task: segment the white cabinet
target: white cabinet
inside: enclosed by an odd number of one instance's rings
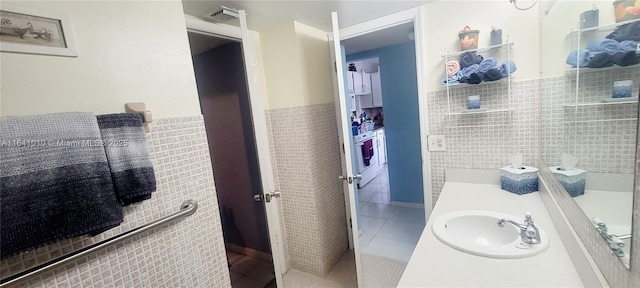
[[[362,95],[371,94],[372,92],[371,82],[371,78],[370,73],[362,72],[347,71],[347,82],[349,93],[350,94]]]
[[[349,94],[348,103],[346,104],[350,105],[350,111],[356,111],[356,95],[354,94]]]
[[[380,72],[375,72],[377,73],[372,73],[370,74],[371,78],[371,90],[373,105],[375,107],[381,107],[383,106],[382,95],[382,90],[381,83]]]
[[[380,166],[384,165],[387,161],[386,144],[386,139],[384,129],[380,129],[376,131],[376,141],[378,160],[378,165]]]
[[[372,93],[371,82],[371,74],[369,73],[361,73],[362,82],[362,86],[361,94],[370,94]]]
[[[356,87],[354,84],[354,74],[359,74],[358,72],[348,71],[347,73],[347,77],[348,93],[350,94],[354,94],[356,93],[355,88]]]
[[[368,94],[358,95],[358,100],[361,108],[368,108],[381,107],[383,106],[382,99],[382,91],[379,71],[375,73],[365,73],[369,76],[370,82],[371,93]]]

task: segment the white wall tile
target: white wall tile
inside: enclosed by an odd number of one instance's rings
[[[136,205],[125,207],[125,218],[121,225],[95,237],[79,237],[55,243],[3,260],[0,264],[0,274],[3,278],[53,259],[59,256],[106,239],[177,211],[184,200],[191,199],[198,201],[199,209],[191,216],[159,227],[72,262],[66,266],[33,277],[21,285],[25,287],[128,287],[230,287],[230,278],[227,267],[221,224],[206,135],[202,116],[154,119],[147,139],[157,181],[157,190],[150,199]]]

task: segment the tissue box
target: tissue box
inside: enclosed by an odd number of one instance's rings
[[[520,169],[514,168],[508,166],[506,167],[500,168],[500,172],[501,188],[509,192],[520,195],[526,194],[538,191],[538,169],[534,167],[524,166]]]
[[[554,174],[571,197],[576,197],[582,195],[584,195],[586,182],[586,177],[587,171],[579,169],[560,170],[560,166],[549,167]]]

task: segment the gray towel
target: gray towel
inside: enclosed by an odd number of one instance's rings
[[[151,198],[151,194],[156,190],[156,184],[153,167],[149,157],[148,149],[145,135],[142,127],[143,123],[143,119],[142,115],[133,113],[98,115],[97,119],[103,139],[116,193],[125,206]]]
[[[101,144],[101,137],[95,116],[90,113],[58,113],[44,115],[0,117],[0,218],[1,258],[3,258],[53,242],[86,234],[97,234],[120,224],[123,220],[122,207],[116,198],[104,149]]]

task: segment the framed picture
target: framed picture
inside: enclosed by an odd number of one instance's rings
[[[5,52],[35,54],[55,55],[59,56],[78,57],[71,26],[68,16],[62,13],[38,9],[14,4],[2,3],[0,6],[0,51]]]

